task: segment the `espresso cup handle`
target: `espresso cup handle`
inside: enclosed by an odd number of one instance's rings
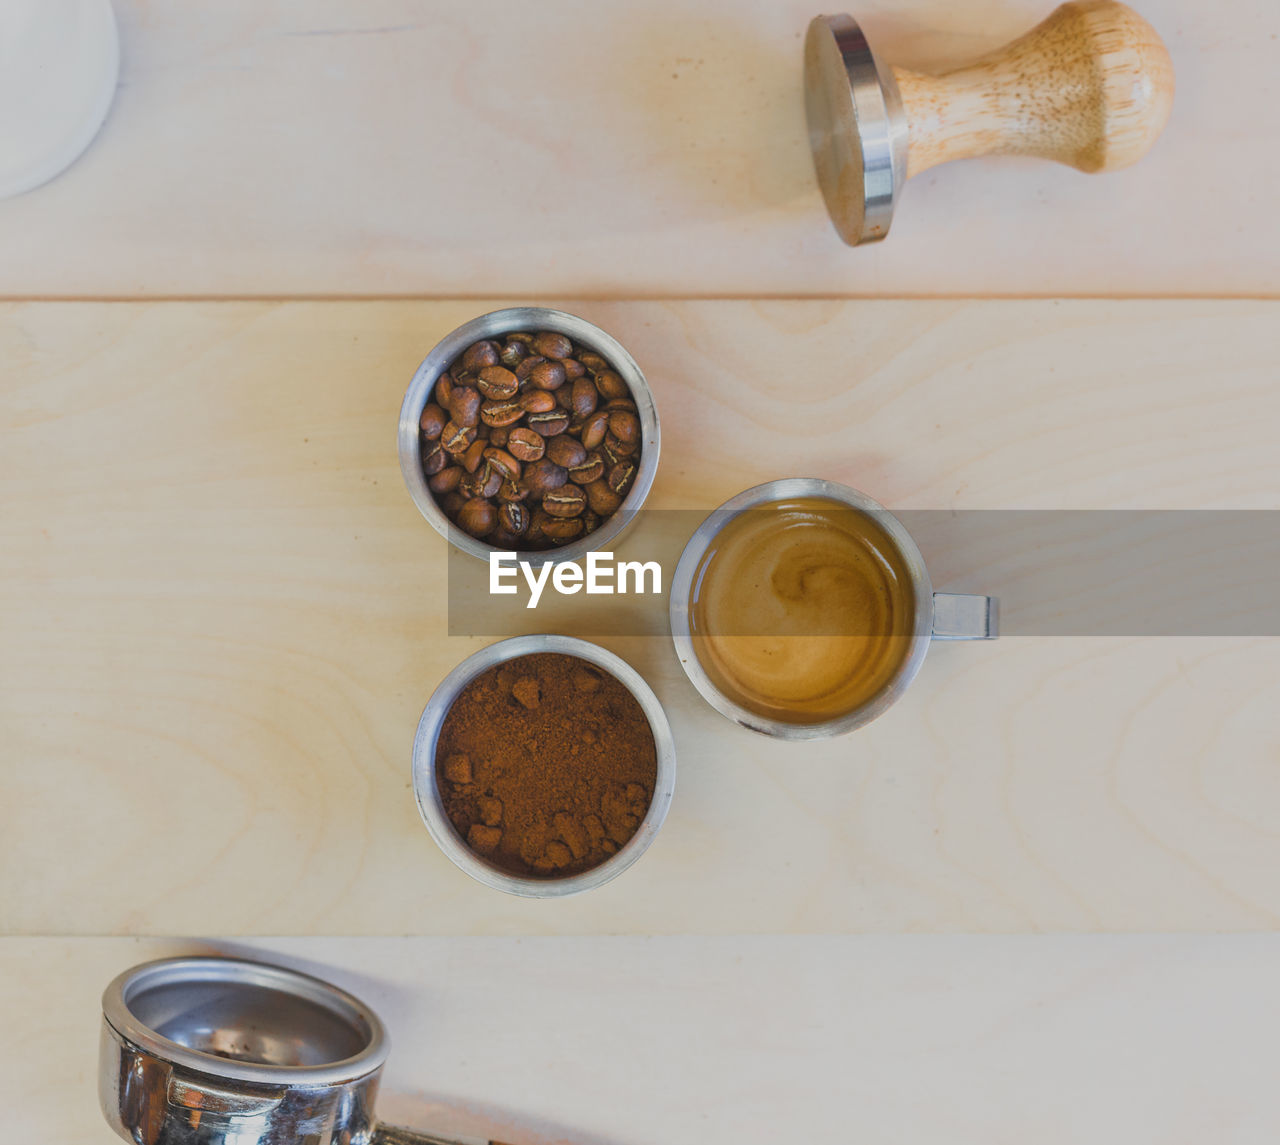
[[[999,627],[999,598],[978,595],[934,593],[934,612],[932,636],[936,640],[987,640],[997,638]]]

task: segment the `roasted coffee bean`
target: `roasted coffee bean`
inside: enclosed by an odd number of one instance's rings
[[[624,459],[611,468],[606,478],[606,482],[613,491],[620,496],[624,496],[632,485],[636,472],[636,465],[629,459]]]
[[[596,373],[609,368],[607,361],[600,355],[592,351],[583,349],[578,353],[577,358],[588,371]]]
[[[465,476],[458,485],[460,493],[469,498],[486,498],[495,496],[500,488],[502,483],[501,475],[497,474],[486,462],[473,473]]]
[[[538,433],[525,427],[520,427],[509,430],[506,447],[511,454],[521,462],[527,462],[536,461],[543,456],[545,449],[545,441]]]
[[[528,379],[534,387],[541,390],[552,391],[561,387],[566,379],[566,374],[563,366],[557,361],[544,360],[533,366],[528,373]]]
[[[470,374],[477,374],[486,367],[497,366],[500,360],[499,346],[494,342],[489,340],[483,340],[472,345],[463,353],[460,363],[463,370]]]
[[[441,444],[444,450],[453,454],[463,454],[467,449],[477,438],[477,428],[460,425],[451,420],[445,426],[440,439]]]
[[[486,425],[492,427],[508,427],[518,422],[525,412],[519,401],[509,400],[507,401],[490,401],[481,406],[480,413],[480,420]]]
[[[473,498],[466,501],[458,511],[457,524],[466,532],[477,538],[483,537],[493,531],[497,521],[497,514],[493,505],[487,499]]]
[[[567,471],[548,459],[544,458],[525,467],[523,475],[523,483],[535,498],[541,498],[546,494],[563,486],[567,481]]]
[[[589,534],[598,529],[602,522],[601,517],[589,508],[587,508],[582,515],[580,519],[583,521],[585,534]]]
[[[479,391],[471,386],[455,386],[451,394],[449,407],[454,423],[465,426],[476,426],[479,421],[479,414],[483,399]]]
[[[604,369],[597,373],[595,379],[596,387],[600,395],[605,401],[629,396],[629,390],[626,384],[618,373],[610,369]]]
[[[609,416],[609,432],[621,442],[627,444],[634,443],[638,438],[640,431],[640,423],[637,415],[630,410],[613,410]]]
[[[565,384],[554,392],[557,408],[572,416],[572,388],[569,384]]]
[[[570,382],[586,375],[586,369],[578,359],[574,358],[568,358],[561,361],[565,371],[566,377]]]
[[[524,537],[525,544],[534,548],[547,547],[550,541],[544,531],[544,525],[549,522],[555,520],[541,508],[540,504],[532,509],[527,530]]]
[[[605,411],[599,411],[586,418],[583,422],[580,435],[583,445],[589,450],[596,449],[604,442],[608,428],[609,414]]]
[[[484,397],[494,400],[502,400],[514,397],[518,390],[518,380],[512,371],[501,366],[490,366],[480,371],[476,380],[476,387]]]
[[[586,455],[581,463],[568,469],[569,480],[578,485],[586,485],[601,479],[606,471],[603,457],[595,450]]]
[[[436,494],[452,493],[466,475],[466,471],[460,466],[446,466],[433,476],[426,478],[426,487]]]
[[[527,332],[511,332],[506,335],[507,341],[521,343],[527,347],[531,348],[535,338],[534,334]]]
[[[490,444],[496,448],[506,448],[508,442],[510,431],[509,427],[487,427],[488,431],[487,437]]]
[[[637,412],[637,405],[629,398],[616,398],[608,401],[602,408],[609,412],[616,410],[628,410],[633,412]]]
[[[534,339],[533,344],[534,352],[546,358],[558,360],[570,357],[573,352],[573,345],[569,338],[558,333],[544,331],[537,334]]]
[[[625,457],[633,456],[639,449],[639,441],[627,442],[622,442],[611,434],[607,434],[602,448],[607,460],[612,464]]]
[[[449,374],[446,372],[441,374],[436,383],[434,392],[435,400],[443,409],[448,410],[454,384]]]
[[[542,506],[550,515],[558,517],[577,517],[586,509],[586,497],[581,488],[574,485],[566,485],[561,488],[549,492],[542,498]]]
[[[583,523],[580,517],[564,518],[548,516],[542,526],[543,534],[557,544],[567,543],[582,535],[584,531]]]
[[[442,471],[449,462],[449,456],[444,449],[440,440],[423,443],[422,452],[422,462],[424,473],[427,477],[431,477]]]
[[[598,393],[593,382],[589,378],[581,377],[572,382],[571,399],[571,410],[575,416],[584,419],[594,412],[598,403]]]
[[[524,502],[529,495],[529,489],[523,481],[517,482],[504,480],[497,495],[499,500],[505,502]]]
[[[521,474],[521,463],[507,451],[497,448],[489,447],[484,452],[484,456],[489,465],[501,474],[503,478],[519,482]]]
[[[429,478],[427,484],[433,493],[442,494],[449,492],[457,488],[464,475],[464,471],[460,466],[450,465]],[[441,456],[446,456],[441,450]]]
[[[420,417],[420,431],[423,437],[428,440],[435,440],[439,438],[447,419],[445,411],[436,403],[432,402],[425,406]]]
[[[514,339],[509,336],[500,351],[501,364],[509,369],[514,370],[525,357],[529,356],[530,352],[528,344]]]
[[[499,527],[506,532],[517,537],[525,533],[529,525],[531,515],[526,506],[517,502],[506,502],[499,506],[498,515]]]
[[[601,480],[591,483],[583,488],[590,508],[602,517],[607,517],[617,510],[621,502],[621,498],[609,487],[605,481]]]
[[[532,390],[521,395],[519,399],[519,404],[523,413],[534,414],[549,412],[557,407],[554,395],[544,391]]]
[[[456,519],[458,512],[468,499],[456,490],[445,494],[439,498],[438,504],[442,511],[452,519]]]
[[[552,437],[566,432],[570,422],[570,416],[563,410],[553,410],[548,412],[527,415],[526,422],[529,428],[545,437]]]
[[[516,368],[515,373],[519,382],[523,383],[527,382],[530,374],[535,367],[546,362],[546,359],[538,355],[533,355],[525,358]]]
[[[483,438],[477,437],[467,448],[461,456],[460,463],[467,473],[474,474],[480,466],[487,444]]]
[[[586,457],[587,451],[580,441],[566,434],[550,437],[546,442],[546,456],[556,464],[567,469],[580,464]]]
[[[494,531],[485,538],[486,543],[500,550],[519,550],[523,545],[520,537],[510,533],[499,525]]]

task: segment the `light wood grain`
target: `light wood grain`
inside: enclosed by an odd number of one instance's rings
[[[1055,160],[1089,173],[1114,170],[1134,163],[1147,154],[1169,119],[1174,93],[1174,75],[1168,51],[1151,25],[1133,10],[1113,0],[1078,0],[1059,6],[1050,17],[1022,37],[975,62],[935,76],[900,68],[893,69],[909,124],[907,171],[909,178],[941,163],[996,154],[1025,155]]]
[[[830,226],[813,172],[802,105],[802,33],[823,5],[801,0],[627,0],[587,6],[568,0],[528,4],[431,0],[115,0],[123,42],[122,88],[102,133],[86,156],[55,183],[0,206],[0,296],[287,295],[693,295],[1254,294],[1280,291],[1280,234],[1269,189],[1280,184],[1280,105],[1272,90],[1280,56],[1273,0],[1143,0],[1137,7],[1170,47],[1181,89],[1171,124],[1146,161],[1102,180],[1016,156],[948,166],[912,181],[898,208],[890,240],[876,249],[847,250]],[[940,72],[1019,37],[1049,14],[1053,0],[866,0],[850,7],[886,60],[921,73]]]
[[[1270,929],[1280,916],[1280,792],[1274,712],[1280,699],[1280,643],[1259,639],[1031,639],[935,648],[907,699],[849,739],[788,747],[729,726],[687,684],[666,637],[603,637],[649,679],[671,716],[680,763],[673,811],[650,853],[614,885],[564,903],[520,903],[470,882],[437,851],[420,823],[409,786],[409,748],[422,704],[447,671],[486,640],[446,635],[446,546],[418,516],[401,484],[394,446],[399,400],[417,362],[443,333],[496,303],[299,303],[11,304],[0,310],[0,355],[6,363],[0,414],[0,787],[0,930],[30,933],[463,933]],[[937,302],[685,303],[567,303],[620,338],[648,373],[662,418],[664,446],[651,506],[702,510],[765,478],[808,473],[848,482],[895,508],[1280,508],[1276,462],[1278,307],[1269,303]],[[938,589],[982,591],[981,570],[961,567],[936,580]]]
[[[55,1140],[65,1145],[106,1145],[112,1139],[94,1101],[100,991],[113,976],[144,958],[211,950],[281,961],[336,981],[376,1007],[388,1025],[393,1045],[378,1106],[384,1117],[446,1134],[496,1134],[519,1145],[774,1145],[781,1137],[794,1141],[944,1142],[967,1145],[1001,1142],[1258,1145],[1280,1137],[1280,1112],[1270,1052],[1280,1014],[1276,936],[1036,938],[808,938],[643,939],[295,939],[239,944],[108,939],[0,939],[0,1001],[9,1034],[0,1048],[0,1091],[13,1140]]]

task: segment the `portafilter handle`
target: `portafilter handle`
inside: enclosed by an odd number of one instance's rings
[[[503,1143],[484,1138],[467,1137],[459,1138],[444,1138],[422,1133],[402,1127],[386,1125],[379,1125],[374,1132],[371,1145],[503,1145]]]

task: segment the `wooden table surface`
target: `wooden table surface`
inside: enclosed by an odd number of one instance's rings
[[[803,472],[850,482],[895,509],[1278,509],[1280,238],[1270,192],[1280,176],[1280,20],[1267,0],[1141,0],[1176,61],[1179,91],[1168,132],[1139,166],[1104,178],[1012,158],[955,165],[912,182],[887,244],[850,252],[830,229],[811,175],[800,96],[799,39],[815,9],[795,1],[441,4],[410,0],[115,0],[123,46],[121,89],[102,135],[66,175],[0,211],[0,548],[0,1010],[11,1023],[0,1075],[12,1135],[88,1145],[109,1140],[93,1095],[99,994],[112,975],[145,958],[201,949],[281,960],[336,979],[381,1010],[395,1040],[382,1113],[435,1131],[496,1134],[516,1145],[749,1145],[786,1139],[891,1142],[1274,1142],[1280,1133],[1267,1053],[1277,1016],[1274,933],[1280,912],[1280,642],[1265,638],[1008,637],[990,645],[936,647],[906,700],[870,728],[837,742],[786,747],[731,727],[695,695],[665,637],[599,636],[646,675],[670,713],[680,757],[675,802],[659,840],[637,866],[604,890],[565,903],[518,903],[468,881],[430,843],[409,791],[409,746],[421,705],[450,666],[490,638],[449,635],[441,593],[446,547],[418,516],[400,482],[392,428],[408,374],[439,335],[511,297],[565,304],[618,335],[645,367],[661,408],[665,451],[650,505],[698,512],[756,481]],[[943,66],[1015,37],[1049,12],[1045,0],[869,0],[855,10],[885,54],[909,66]],[[981,569],[942,561],[936,588],[983,591]]]
[[[254,942],[19,938],[0,941],[0,1008],[9,1022],[0,1086],[12,1139],[105,1144],[112,1140],[96,1107],[98,998],[107,981],[136,962],[174,954],[217,953],[266,958],[324,976],[361,996],[382,1014],[393,1042],[377,1110],[390,1121],[440,1133],[494,1135],[515,1145],[775,1145],[779,1141],[972,1144],[1031,1141],[1067,1145],[1082,1141],[1175,1145],[1228,1141],[1260,1145],[1273,1140],[1280,1113],[1271,1053],[1280,1012],[1277,936],[929,937],[442,939],[304,938]]]
[[[1137,6],[1169,44],[1179,87],[1169,128],[1146,161],[1121,172],[1093,177],[1052,163],[1010,158],[954,164],[911,181],[886,244],[851,252],[836,239],[815,186],[803,113],[800,46],[807,22],[822,8],[811,0],[611,0],[610,4],[344,0],[115,0],[123,35],[122,88],[100,139],[76,167],[38,193],[0,205],[0,296],[382,295],[587,295],[617,297],[939,294],[1252,295],[1280,289],[1280,237],[1271,190],[1280,182],[1279,18],[1273,0],[1142,0]],[[910,66],[944,69],[1022,34],[1050,12],[1052,0],[868,0],[851,6],[887,59]]]
[[[658,842],[633,871],[601,891],[562,902],[526,902],[489,891],[454,869],[425,834],[409,786],[409,751],[421,706],[447,671],[492,637],[450,636],[446,609],[452,577],[483,578],[480,562],[446,564],[447,544],[421,520],[401,481],[394,443],[400,399],[418,360],[449,329],[498,302],[41,303],[4,307],[8,443],[2,457],[7,648],[0,700],[15,768],[0,818],[0,885],[7,929],[31,933],[605,933],[1246,929],[1270,927],[1280,913],[1274,713],[1280,696],[1280,642],[1261,638],[1010,637],[994,644],[937,646],[905,701],[853,737],[789,745],[732,727],[683,678],[658,607],[654,636],[600,636],[649,678],[671,716],[680,764],[675,805]],[[816,475],[847,482],[894,508],[1278,508],[1280,472],[1274,465],[1280,313],[1273,302],[695,302],[579,304],[630,349],[649,376],[663,423],[663,452],[649,507],[706,511],[748,486],[780,476]],[[939,590],[983,591],[982,567],[961,565],[934,575]],[[543,605],[508,633],[561,629]]]

